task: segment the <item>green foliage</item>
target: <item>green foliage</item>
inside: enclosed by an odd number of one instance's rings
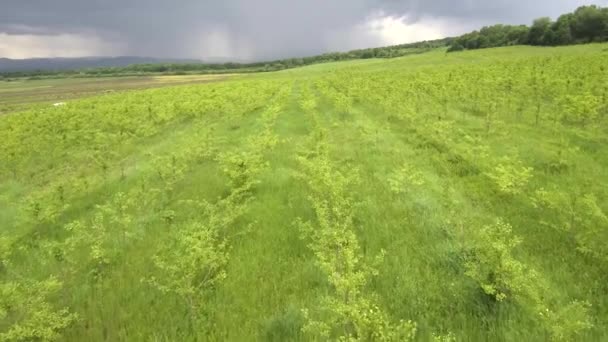
[[[95,277],[103,277],[103,272],[107,270],[112,261],[115,251],[112,247],[108,230],[108,218],[100,211],[96,212],[91,220],[87,222],[79,221],[75,221],[65,226],[65,228],[71,235],[65,243],[65,249],[62,253],[61,259],[66,261],[73,265],[83,261],[76,258],[75,253],[82,248],[88,251],[86,260],[92,263],[91,275]]]
[[[233,188],[239,188],[244,190],[248,190],[258,182],[252,177],[257,174],[267,166],[261,155],[248,152],[225,152],[219,154],[218,161],[222,170],[230,179],[230,186]]]
[[[495,182],[499,190],[503,193],[511,195],[516,195],[522,193],[532,176],[533,168],[523,166],[522,162],[516,159],[504,157],[493,169],[487,173],[487,176]]]
[[[579,244],[579,250],[584,253],[590,254],[598,258],[608,261],[608,247],[603,243],[608,236],[608,215],[599,205],[597,197],[591,194],[585,194],[581,200],[581,208],[580,225],[584,228],[577,231],[576,238]]]
[[[476,49],[523,44],[527,41],[530,30],[528,27],[522,25],[518,26],[504,25],[500,24],[496,25],[484,27],[481,30],[472,32],[459,37],[454,40],[447,52],[452,52],[461,51],[467,49]]]
[[[364,289],[370,278],[378,274],[376,267],[365,264],[362,258],[358,240],[354,230],[354,210],[352,200],[346,195],[349,187],[355,183],[358,177],[356,171],[352,171],[345,175],[335,169],[328,158],[324,143],[319,143],[316,156],[302,157],[298,159],[305,174],[304,178],[313,192],[310,199],[316,214],[317,224],[299,221],[298,226],[304,237],[310,240],[309,246],[315,256],[317,265],[327,278],[332,290],[331,294],[323,297],[320,304],[312,315],[308,310],[304,310],[304,315],[307,322],[303,328],[304,332],[315,338],[345,341],[406,341],[415,338],[416,325],[410,321],[391,322],[388,316],[374,303],[373,299],[365,295]],[[384,255],[382,252],[374,263],[381,263]]]
[[[72,101],[63,107],[33,106],[29,110],[0,117],[0,279],[3,307],[0,332],[24,340],[104,341],[273,340],[277,341],[372,340],[531,340],[606,341],[608,318],[606,291],[608,213],[606,181],[606,84],[608,56],[605,45],[596,44],[550,49],[518,47],[446,55],[443,50],[386,62],[379,60],[318,66],[285,72],[234,78],[223,82],[116,93]],[[514,41],[521,32],[515,27],[503,36],[501,28],[485,29],[483,43],[495,44],[494,36]],[[383,51],[367,51],[366,57],[376,57]],[[568,26],[574,17],[557,19]],[[288,229],[296,219],[298,229]]]
[[[589,319],[590,304],[585,302],[574,301],[562,307],[555,312],[547,308],[543,313],[541,310],[541,315],[547,325],[552,338],[557,341],[571,341],[580,339],[582,334],[593,327]]]
[[[24,205],[25,216],[24,218],[27,222],[28,220],[37,224],[52,224],[56,223],[59,216],[69,208],[69,204],[65,203],[62,197],[51,194],[46,194],[39,197],[29,197]]]
[[[401,321],[397,323],[388,323],[388,319],[384,313],[376,306],[363,298],[345,304],[345,303],[335,298],[328,297],[323,300],[321,310],[326,310],[323,321],[317,321],[310,318],[307,310],[304,311],[305,318],[309,320],[303,330],[315,339],[327,340],[346,341],[352,342],[357,341],[409,341],[413,340],[416,334],[416,325],[410,321]]]
[[[164,186],[164,191],[170,199],[172,192],[174,191],[175,185],[184,179],[186,170],[186,165],[182,159],[175,155],[163,157],[158,157],[153,161],[159,179],[163,182]]]
[[[455,43],[448,48],[447,52],[457,52],[465,50],[465,48],[460,42],[456,42],[458,43]]]
[[[8,266],[10,262],[10,258],[12,253],[12,241],[8,238],[4,236],[0,236],[0,273],[2,273]]]
[[[388,180],[391,191],[395,193],[404,193],[409,191],[412,187],[421,186],[425,184],[424,175],[421,171],[417,170],[412,166],[405,163],[401,168],[393,172],[393,173]]]
[[[124,238],[134,238],[136,233],[134,218],[131,214],[131,212],[136,205],[135,198],[131,197],[127,194],[119,192],[115,195],[109,203],[99,207],[99,209],[108,220],[108,225],[112,226],[113,230],[122,231]]]
[[[499,220],[494,224],[484,226],[475,237],[472,254],[466,262],[466,274],[479,283],[484,292],[500,302],[512,297],[525,296],[537,297],[541,294],[529,291],[538,281],[534,272],[528,269],[514,257],[513,251],[521,242],[520,238],[512,234],[512,229],[510,225]]]
[[[53,341],[60,340],[62,331],[67,328],[76,320],[77,316],[66,309],[55,309],[49,301],[49,297],[60,291],[62,284],[53,278],[39,282],[28,281],[20,283],[14,282],[0,283],[0,341]]]
[[[268,319],[265,323],[265,340],[275,342],[281,342],[289,340],[294,340],[301,335],[301,331],[304,319],[301,310],[292,306],[290,306],[283,312]]]
[[[575,192],[571,194],[555,190],[538,189],[532,196],[531,199],[535,208],[548,211],[547,219],[540,222],[555,229],[563,230],[572,234],[577,244],[577,249],[581,252],[592,256],[605,262],[608,261],[608,249],[604,242],[608,235],[608,216],[595,195],[591,193],[583,194]]]
[[[562,120],[571,123],[578,123],[584,125],[591,121],[594,121],[598,118],[600,105],[601,104],[600,99],[592,94],[586,93],[587,94],[575,95],[566,95],[563,99],[564,112],[563,113]]]
[[[186,301],[191,310],[198,310],[202,304],[200,299],[210,290],[226,277],[225,266],[228,261],[228,248],[225,241],[218,235],[223,231],[240,215],[239,209],[231,208],[221,211],[208,204],[204,204],[200,222],[189,222],[174,228],[175,232],[167,243],[153,258],[154,264],[159,270],[159,275],[152,277],[146,281],[164,293],[175,293]]]
[[[444,335],[433,334],[433,342],[456,342],[457,340],[453,333],[449,332],[451,333]]]
[[[549,332],[554,340],[571,340],[593,326],[590,321],[588,308],[589,304],[584,302],[574,301],[554,311],[549,305],[550,291],[545,284],[545,280],[534,270],[516,259],[514,255],[515,249],[521,244],[522,239],[512,233],[512,226],[499,220],[494,224],[484,226],[475,236],[472,250],[465,264],[466,275],[478,282],[483,291],[498,302],[511,301],[538,314],[537,317]]]
[[[571,28],[573,37],[579,40],[592,42],[605,40],[608,36],[608,13],[605,8],[594,6],[580,6],[573,14],[571,25]]]
[[[229,178],[230,193],[214,203],[203,201],[191,200],[180,202],[184,206],[195,207],[195,215],[178,226],[172,227],[169,239],[163,243],[152,259],[156,270],[155,274],[143,280],[164,294],[173,294],[182,299],[189,312],[190,318],[196,328],[201,330],[196,336],[206,333],[201,318],[205,316],[205,298],[225,280],[230,249],[228,233],[238,219],[244,215],[251,198],[249,192],[259,181],[255,178],[268,166],[263,157],[263,152],[272,149],[278,142],[272,131],[273,125],[281,108],[271,105],[260,120],[266,127],[258,136],[249,139],[249,150],[236,152],[221,152],[215,158],[221,171]],[[169,175],[179,174],[179,177],[161,177],[161,179],[169,179],[172,191],[174,185],[183,179],[183,171],[176,172],[175,162],[169,164]],[[172,211],[171,222],[177,219]]]
[[[483,28],[479,31],[475,31],[455,38],[447,52],[459,51],[465,49],[475,49],[523,44],[556,46],[582,42],[599,42],[608,40],[608,9],[592,5],[579,7],[572,13],[561,15],[555,23],[548,17],[536,18],[530,27],[522,26],[496,25]]]
[[[551,40],[547,36],[548,32],[550,32],[551,20],[549,17],[543,17],[534,20],[533,24],[530,29],[528,37],[528,42],[532,45],[543,45],[543,41]]]

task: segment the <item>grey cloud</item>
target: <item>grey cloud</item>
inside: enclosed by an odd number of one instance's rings
[[[381,11],[387,15],[404,16],[412,22],[427,18],[442,17],[472,24],[507,23],[529,23],[533,18],[546,15],[556,16],[588,2],[579,0],[397,0],[319,0],[297,1],[273,0],[230,0],[220,1],[186,0],[177,1],[159,0],[3,0],[0,6],[0,33],[17,34],[53,35],[68,33],[96,35],[106,40],[119,40],[126,46],[126,54],[168,57],[198,57],[202,54],[212,55],[217,48],[207,36],[212,32],[222,32],[222,39],[227,40],[226,47],[234,57],[248,57],[256,59],[315,54],[333,48],[323,44],[324,38],[336,32],[345,32],[361,23],[372,13]],[[597,5],[607,5],[608,0],[596,0]]]
[[[32,26],[21,24],[3,24],[5,25],[0,24],[0,33],[5,33],[11,35],[52,35],[56,34],[54,30],[46,27],[36,26]]]

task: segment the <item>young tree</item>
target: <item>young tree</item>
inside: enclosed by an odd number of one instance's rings
[[[563,113],[562,120],[566,122],[580,124],[584,126],[590,122],[596,120],[598,117],[600,108],[602,104],[600,98],[590,93],[583,93],[585,94],[571,95],[566,95],[562,100]]]
[[[44,281],[28,281],[0,283],[0,330],[0,340],[8,342],[29,341],[55,341],[61,339],[61,332],[68,327],[76,320],[77,316],[66,309],[55,309],[48,298],[60,290],[62,285],[57,279],[51,278]]]
[[[524,166],[520,160],[507,157],[501,159],[501,162],[493,168],[494,169],[487,173],[487,176],[493,180],[499,188],[500,192],[511,195],[516,195],[522,193],[530,179],[532,178],[532,174],[533,168]]]
[[[312,191],[310,198],[316,217],[316,223],[299,220],[297,224],[304,237],[310,241],[309,246],[315,256],[317,265],[326,276],[331,287],[330,293],[323,297],[321,303],[312,314],[307,310],[303,310],[307,322],[302,329],[316,340],[367,341],[409,341],[415,337],[416,325],[410,321],[392,322],[386,313],[381,310],[370,295],[366,295],[364,289],[370,278],[378,274],[376,268],[363,262],[358,240],[354,230],[354,202],[348,195],[348,187],[358,179],[358,173],[354,170],[346,174],[336,170],[328,158],[325,144],[318,143],[314,158],[299,157],[300,164],[305,173],[300,176],[308,183]],[[380,263],[383,257],[382,252],[375,262]]]

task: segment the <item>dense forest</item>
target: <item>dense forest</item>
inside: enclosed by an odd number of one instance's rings
[[[469,33],[454,39],[448,51],[459,51],[467,49],[475,49],[516,45],[554,46],[608,41],[608,7],[603,8],[595,5],[579,7],[576,11],[562,15],[555,21],[547,17],[535,19],[531,27],[524,25],[497,25],[485,27],[480,30]]]

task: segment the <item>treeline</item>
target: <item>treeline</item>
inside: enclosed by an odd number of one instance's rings
[[[515,26],[511,25],[497,25],[485,27],[480,30],[469,33],[454,39],[448,51],[457,51],[514,45],[524,45],[553,46],[608,41],[608,7],[603,8],[595,5],[579,7],[576,11],[562,15],[555,21],[547,17],[535,19],[531,27],[524,25]]]
[[[372,58],[391,58],[423,53],[435,48],[449,46],[450,38],[384,47],[355,50],[347,52],[335,52],[314,56],[299,58],[292,58],[269,61],[249,63],[169,63],[135,64],[124,67],[105,67],[74,70],[48,71],[43,70],[0,73],[0,79],[21,78],[25,77],[34,79],[39,78],[64,77],[89,77],[112,76],[130,76],[152,74],[165,74],[169,75],[192,74],[250,73],[255,72],[270,72],[321,63]]]

